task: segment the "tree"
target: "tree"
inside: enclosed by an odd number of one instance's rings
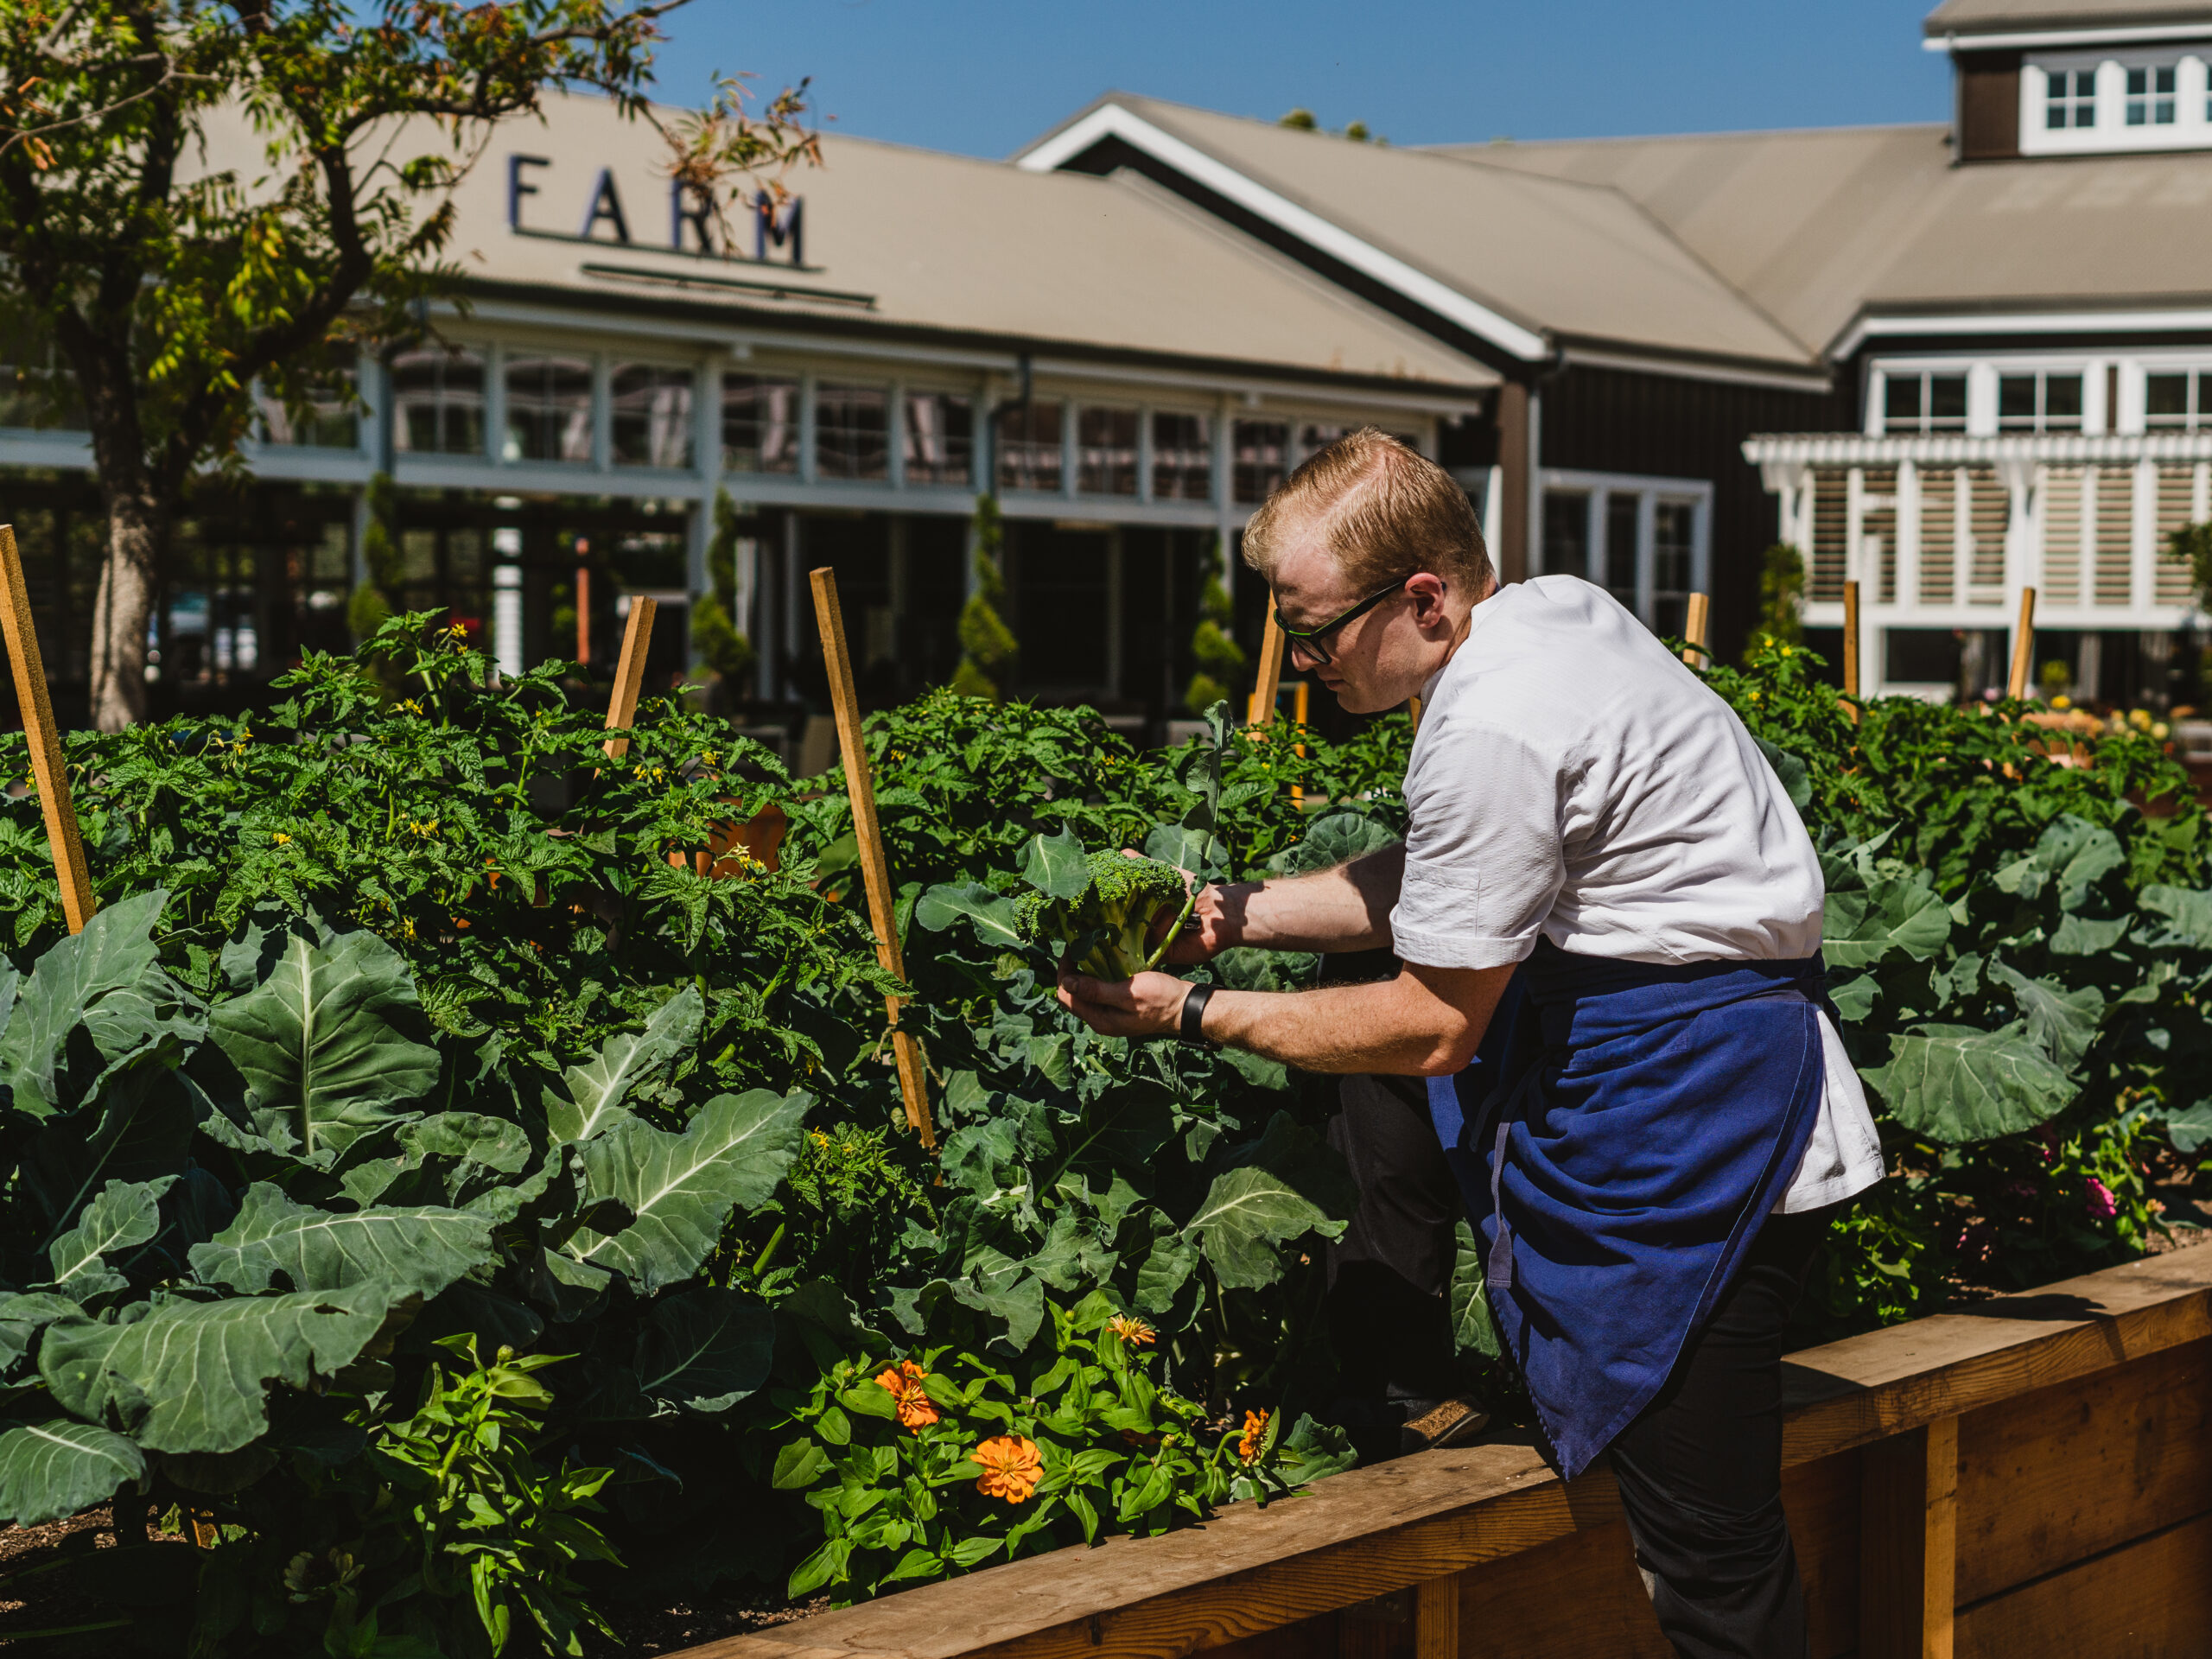
[[[1803,556],[1793,543],[1775,543],[1763,555],[1760,579],[1760,606],[1758,620],[1753,632],[1753,644],[1764,640],[1783,645],[1800,645],[1802,639],[1801,601],[1805,578]]]
[[[987,493],[977,496],[973,520],[975,589],[964,605],[958,623],[958,636],[963,653],[952,681],[952,689],[963,695],[1001,701],[1020,647],[997,608],[1005,601],[1002,518],[995,496]]]
[[[607,94],[632,118],[654,118],[643,97],[659,21],[685,0],[12,0],[0,9],[0,314],[58,351],[57,370],[34,379],[54,409],[80,402],[107,518],[106,550],[93,617],[91,707],[99,727],[113,731],[143,716],[147,632],[177,518],[197,471],[232,467],[253,417],[255,385],[302,414],[317,392],[327,348],[399,340],[420,332],[417,302],[458,289],[459,270],[442,257],[454,224],[450,193],[500,118],[537,111],[547,91],[586,88]],[[787,92],[749,118],[735,83],[725,82],[709,112],[667,128],[672,172],[697,181],[817,156],[798,92]],[[258,149],[258,171],[219,166],[213,160],[242,133]]]
[[[712,591],[700,596],[691,608],[690,628],[693,648],[702,665],[720,679],[726,697],[741,695],[743,677],[756,661],[755,652],[736,615],[736,563],[743,525],[735,504],[727,491],[719,491],[715,504],[715,532],[707,550],[706,563]]]
[[[1198,604],[1200,616],[1190,645],[1196,668],[1183,697],[1189,712],[1202,716],[1214,703],[1231,696],[1231,683],[1246,661],[1246,654],[1230,633],[1234,623],[1234,602],[1222,578],[1224,568],[1218,536],[1208,546]]]

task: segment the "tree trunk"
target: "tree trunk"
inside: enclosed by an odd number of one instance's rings
[[[108,512],[108,545],[94,608],[90,665],[91,715],[96,729],[112,734],[144,719],[147,708],[146,673],[148,639],[172,527],[172,513],[150,492],[111,487],[105,490]]]

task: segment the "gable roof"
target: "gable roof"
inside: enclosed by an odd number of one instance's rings
[[[1628,194],[1611,187],[1427,151],[1372,145],[1124,94],[1109,94],[1017,155],[1018,166],[1033,173],[1081,164],[1086,155],[1120,143],[1327,260],[1349,268],[1448,327],[1478,337],[1503,356],[1532,363],[1573,346],[1800,374],[1815,369],[1815,351],[1726,281]]]
[[[1850,346],[1854,328],[1869,317],[1976,314],[1990,318],[2207,306],[2212,292],[2212,153],[2193,152],[1951,164],[1945,127],[1922,125],[1454,147],[1441,153],[1544,177],[1606,185],[1634,198],[1726,276],[1798,334],[1832,352]]]
[[[2162,29],[2177,24],[2196,24],[2212,29],[2212,7],[2203,0],[1945,0],[1924,20],[1923,33],[1931,39],[1955,34],[1961,36],[2019,32],[2101,31],[2126,28]]]

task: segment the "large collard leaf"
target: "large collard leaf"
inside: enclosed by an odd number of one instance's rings
[[[1149,833],[1142,850],[1148,858],[1174,866],[1203,882],[1226,879],[1230,855],[1219,836],[1190,824],[1166,824],[1155,826]]]
[[[613,1199],[629,1209],[632,1223],[611,1236],[580,1229],[566,1246],[575,1260],[622,1270],[646,1292],[690,1278],[713,1249],[732,1210],[755,1208],[771,1196],[800,1148],[800,1122],[812,1099],[803,1092],[783,1097],[758,1089],[741,1096],[716,1096],[699,1109],[683,1134],[671,1134],[633,1117],[611,1133],[584,1144],[581,1155],[588,1197],[593,1203]]]
[[[268,1429],[265,1389],[274,1382],[304,1389],[314,1376],[330,1376],[358,1357],[379,1332],[392,1300],[385,1285],[367,1282],[336,1291],[230,1299],[211,1303],[171,1300],[135,1306],[143,1315],[129,1323],[103,1324],[84,1317],[58,1320],[47,1328],[40,1351],[39,1370],[57,1404],[79,1419],[118,1426],[145,1449],[171,1452],[228,1452],[249,1444]]]
[[[41,955],[21,988],[20,1000],[0,1034],[0,1079],[12,1090],[16,1108],[40,1118],[78,1109],[90,1103],[118,1072],[146,1062],[175,1061],[206,1032],[200,1008],[160,964],[151,932],[168,895],[157,889],[134,896],[94,915],[79,934],[60,940]]]
[[[1492,1358],[1501,1357],[1502,1344],[1487,1299],[1483,1251],[1470,1224],[1463,1216],[1455,1226],[1455,1261],[1449,1292],[1455,1350],[1459,1354],[1476,1353]]]
[[[723,1412],[759,1389],[767,1378],[774,1349],[775,1323],[766,1305],[733,1290],[707,1287],[655,1300],[640,1325],[636,1364],[638,1391],[650,1399],[703,1413]]]
[[[681,993],[655,1011],[642,1032],[616,1033],[590,1061],[566,1069],[557,1091],[548,1090],[543,1101],[549,1136],[555,1142],[588,1141],[631,1116],[625,1099],[637,1084],[661,1070],[686,1048],[696,1043],[703,1016],[703,1001],[696,986],[686,985]]]
[[[29,1528],[76,1514],[111,1498],[124,1482],[142,1479],[147,1471],[144,1456],[134,1441],[102,1427],[58,1419],[41,1424],[15,1426],[0,1433],[0,1522]]]
[[[1025,943],[1014,922],[1013,900],[976,883],[971,881],[933,886],[918,896],[912,914],[918,925],[933,931],[944,931],[963,918],[969,922],[978,941],[988,948],[1017,948]]]
[[[250,1295],[268,1289],[280,1274],[297,1291],[327,1291],[374,1282],[432,1298],[493,1255],[490,1221],[483,1216],[450,1209],[381,1207],[339,1213],[296,1203],[272,1184],[256,1183],[249,1188],[236,1220],[211,1241],[191,1247],[188,1260],[200,1281]]]
[[[111,1181],[146,1182],[173,1175],[187,1160],[194,1125],[194,1104],[183,1075],[156,1064],[130,1066],[103,1084],[95,1111],[51,1122],[32,1138],[22,1159],[20,1191],[38,1211],[50,1239],[72,1224],[81,1208]]]
[[[2203,951],[2212,951],[2212,890],[2200,890],[2161,884],[2145,887],[2137,897],[2140,908],[2166,918],[2166,925],[2150,943],[2161,947],[2181,945]]]
[[[1781,748],[1764,737],[1754,735],[1753,741],[1771,768],[1794,808],[1802,815],[1808,809],[1813,800],[1814,790],[1808,766],[1802,758]]]
[[[1894,1038],[1889,1063],[1865,1074],[1900,1124],[1930,1139],[1950,1144],[1967,1144],[2026,1130],[2056,1116],[2074,1100],[2077,1087],[2017,1022],[1995,1031],[1961,1025],[1924,1024]]]
[[[109,1180],[101,1192],[86,1205],[74,1226],[54,1240],[48,1250],[55,1287],[80,1300],[126,1287],[126,1280],[105,1262],[105,1253],[144,1244],[153,1239],[160,1229],[159,1202],[177,1178],[171,1176],[143,1184]]]
[[[1269,860],[1269,868],[1279,874],[1295,874],[1333,868],[1400,843],[1404,838],[1382,820],[1360,812],[1338,810],[1313,819],[1300,841]]]
[[[1915,960],[1928,960],[1948,942],[1953,922],[1949,909],[1934,888],[1931,871],[1907,868],[1891,861],[1875,861],[1863,848],[1856,862],[1857,883],[1828,891],[1825,908],[1823,953],[1830,969],[1847,971],[1872,967],[1893,951],[1901,950]]]
[[[1055,836],[1033,836],[1023,849],[1024,875],[1030,884],[1053,899],[1069,902],[1081,898],[1090,885],[1086,854],[1081,839],[1065,825]]]
[[[409,1114],[407,1109],[435,1089],[440,1066],[437,1051],[407,1036],[401,1028],[419,1009],[414,985],[404,960],[379,938],[365,931],[334,936],[320,944],[296,931],[288,934],[270,976],[248,994],[218,1005],[210,1018],[210,1035],[246,1080],[248,1112],[256,1128],[274,1146],[318,1165],[327,1165],[363,1135]]]
[[[2039,838],[2032,856],[2056,887],[2061,908],[2069,911],[2079,909],[2087,900],[2091,888],[2110,873],[2126,868],[2126,852],[2111,830],[2070,813],[2053,821]]]
[[[73,1299],[51,1291],[13,1294],[0,1300],[0,1380],[11,1383],[20,1380],[18,1373],[37,1333],[47,1325],[60,1319],[80,1315],[84,1311]]]
[[[1295,1123],[1287,1113],[1277,1113],[1240,1164],[1217,1177],[1198,1211],[1183,1227],[1184,1237],[1198,1243],[1226,1288],[1259,1288],[1274,1281],[1282,1270],[1278,1247],[1312,1231],[1331,1238],[1338,1236],[1357,1197],[1340,1160],[1314,1132]]]
[[[2176,1149],[2184,1154],[2193,1154],[2212,1139],[2212,1098],[2196,1103],[2184,1110],[2167,1116],[2164,1122],[2169,1137]],[[0,1306],[0,1319],[5,1317],[4,1306]]]
[[[2030,978],[2007,965],[1999,963],[1989,969],[1990,979],[2009,988],[2025,1022],[2028,1038],[2043,1048],[2062,1070],[2071,1072],[2094,1042],[2107,1007],[2104,995],[2096,986],[2069,988],[2047,978]]]

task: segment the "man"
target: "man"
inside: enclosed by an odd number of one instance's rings
[[[1819,955],[1824,885],[1810,840],[1771,770],[1733,713],[1604,591],[1566,575],[1499,588],[1466,498],[1440,468],[1371,429],[1311,457],[1252,518],[1244,557],[1272,586],[1293,657],[1357,713],[1424,699],[1405,787],[1410,828],[1403,846],[1301,878],[1205,888],[1171,960],[1192,965],[1236,944],[1330,952],[1389,945],[1404,964],[1394,979],[1285,995],[1223,991],[1157,972],[1110,983],[1064,972],[1060,1001],[1101,1032],[1229,1044],[1313,1071],[1426,1077],[1448,1154],[1485,1242],[1488,1294],[1504,1341],[1528,1382],[1550,1458],[1569,1477],[1609,1453],[1661,1627],[1685,1655],[1798,1655],[1806,1649],[1802,1595],[1780,1503],[1780,1332],[1834,1208],[1881,1178],[1878,1141],[1827,1009]]]

